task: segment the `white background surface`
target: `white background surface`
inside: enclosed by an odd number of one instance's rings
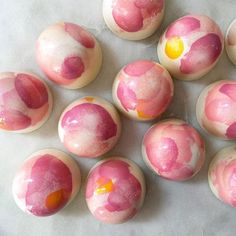
[[[220,61],[214,70],[202,79],[194,82],[187,82],[175,81],[175,95],[173,103],[164,117],[175,117],[187,120],[203,134],[207,144],[207,159],[203,170],[192,180],[182,183],[171,182],[160,178],[151,173],[142,161],[141,154],[141,141],[146,130],[150,127],[151,123],[140,123],[128,120],[122,116],[123,126],[123,133],[118,145],[106,156],[117,155],[126,156],[140,165],[145,173],[147,184],[147,194],[144,206],[137,216],[132,220],[122,225],[105,225],[95,220],[88,210],[84,198],[84,181],[89,170],[97,161],[76,158],[81,167],[83,175],[83,185],[81,191],[69,206],[53,216],[45,218],[36,218],[23,213],[14,203],[11,192],[12,180],[17,169],[28,155],[39,149],[50,147],[58,148],[65,151],[57,136],[57,123],[61,112],[70,102],[84,95],[98,95],[111,100],[111,88],[114,77],[120,68],[130,61],[143,58],[157,60],[156,45],[161,33],[173,20],[187,13],[199,13],[206,14],[214,19],[221,27],[224,33],[230,23],[236,16],[236,0],[167,0],[165,17],[162,25],[158,32],[149,39],[138,42],[128,42],[115,37],[106,27],[102,17],[102,0],[0,0],[0,71],[31,71],[46,79],[36,64],[34,47],[36,39],[42,30],[47,26],[58,21],[70,21],[87,27],[98,39],[102,46],[104,58],[103,67],[99,76],[93,83],[83,89],[75,91],[66,90],[58,87],[49,82],[55,101],[53,113],[48,122],[40,129],[32,133],[23,135],[15,134],[0,133],[0,236],[39,236],[55,235],[80,236],[90,236],[94,235],[109,236],[129,235],[134,236],[176,236],[236,236],[236,210],[222,203],[215,198],[208,187],[207,178],[207,169],[210,161],[215,152],[221,148],[230,144],[230,142],[217,141],[200,130],[195,117],[195,103],[200,92],[208,83],[221,79],[236,79],[236,68],[229,61],[224,53]]]

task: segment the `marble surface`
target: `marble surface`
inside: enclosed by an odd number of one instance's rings
[[[42,30],[47,26],[58,21],[71,21],[87,27],[100,41],[103,49],[104,59],[102,70],[97,79],[84,89],[72,91],[58,87],[48,82],[53,93],[55,101],[53,113],[49,120],[41,129],[29,134],[18,134],[0,133],[0,236],[7,236],[23,235],[28,236],[66,235],[75,236],[109,235],[150,236],[190,236],[232,236],[236,235],[236,226],[235,222],[236,210],[222,203],[213,196],[207,182],[207,171],[209,163],[216,151],[233,143],[220,141],[208,135],[202,131],[196,121],[195,108],[197,98],[203,88],[211,82],[221,79],[236,79],[236,67],[230,63],[225,53],[213,71],[200,80],[192,82],[184,82],[175,80],[175,95],[173,103],[163,117],[171,117],[182,118],[189,122],[202,133],[207,145],[207,160],[201,172],[190,181],[179,183],[164,180],[154,175],[145,165],[141,156],[141,144],[143,135],[152,123],[139,123],[122,117],[123,127],[122,136],[117,146],[105,156],[118,155],[125,156],[139,164],[145,173],[147,184],[147,194],[143,208],[134,219],[123,225],[105,225],[95,220],[88,210],[84,198],[84,184],[80,192],[72,203],[58,214],[47,218],[36,218],[25,214],[15,205],[11,192],[11,186],[13,177],[17,169],[28,155],[39,149],[50,147],[65,150],[59,140],[57,133],[57,123],[62,110],[72,101],[84,95],[96,95],[104,97],[111,101],[111,88],[114,77],[120,68],[130,61],[143,58],[157,60],[156,47],[160,35],[170,22],[187,13],[199,13],[206,14],[214,19],[221,27],[225,34],[229,24],[236,16],[236,4],[235,0],[216,1],[212,0],[167,0],[166,13],[163,24],[156,34],[148,39],[137,42],[125,41],[114,36],[106,27],[102,17],[102,1],[72,0],[1,0],[0,17],[1,32],[0,37],[0,71],[31,71],[46,79],[35,62],[35,41]],[[97,161],[76,158],[82,170],[84,183],[89,170]]]

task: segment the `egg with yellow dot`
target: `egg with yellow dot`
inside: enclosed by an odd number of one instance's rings
[[[81,175],[80,170],[76,162],[69,156],[63,152],[55,149],[45,149],[34,153],[26,160],[16,173],[13,183],[12,191],[16,204],[25,212],[34,216],[43,217],[52,215],[58,212],[72,201],[80,188],[81,182]]]
[[[211,19],[207,16],[203,15],[186,15],[176,20],[169,26],[161,37],[157,47],[157,51],[160,62],[170,73],[175,78],[183,80],[194,80],[199,79],[208,73],[217,63],[223,51],[224,44],[223,41],[223,35],[218,25]]]
[[[143,203],[145,195],[145,181],[141,169],[133,162],[125,158],[119,157],[112,157],[99,162],[90,171],[87,179],[86,190],[86,201],[89,209],[94,217],[103,223],[116,224],[125,222],[135,216],[140,209]]]

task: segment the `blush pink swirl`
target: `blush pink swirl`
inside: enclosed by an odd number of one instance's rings
[[[232,206],[232,207],[236,207],[236,147],[232,145],[232,147],[225,148],[218,152],[212,162],[209,168],[209,175],[208,173],[209,183],[211,188],[213,192],[216,196],[218,198],[224,202]]]
[[[174,91],[173,83],[171,78],[168,72],[162,66],[155,62],[147,60],[141,60],[130,63],[126,66],[120,71],[115,80],[113,86],[113,98],[118,107],[126,114],[131,117],[135,119],[142,120],[149,120],[154,119],[161,115],[168,107],[172,99]]]
[[[24,132],[29,132],[34,130],[40,127],[47,119],[51,111],[52,107],[52,97],[48,87],[45,83],[36,76],[31,74],[25,73],[17,73],[9,72],[0,74],[0,129],[7,131]]]
[[[92,213],[97,219],[107,223],[121,223],[133,217],[137,212],[141,206],[143,201],[145,191],[144,180],[141,171],[131,162],[122,158],[113,158],[101,162],[94,167],[90,172],[87,183],[86,190],[86,200],[89,208]]]
[[[92,97],[85,97],[75,102],[66,109],[63,113],[60,120],[59,125],[59,135],[62,142],[69,151],[81,157],[85,157],[92,158],[102,155],[111,149],[116,143],[120,135],[121,126],[119,116],[114,107],[103,99]]]
[[[74,89],[82,87],[86,85],[94,79],[100,70],[102,58],[102,53],[98,43],[92,34],[80,26],[73,23],[66,22],[55,24],[45,29],[41,34],[38,39],[36,47],[36,53],[38,64],[49,79],[60,85],[70,89]]]
[[[199,122],[202,127],[210,133],[220,138],[225,139],[235,139],[236,137],[236,82],[228,80],[221,80],[210,85],[205,89],[201,92],[197,105],[197,117]]]
[[[205,157],[205,146],[204,142],[201,137],[195,129],[183,121],[179,120],[171,119],[158,123],[149,129],[145,135],[143,141],[143,156],[145,161],[150,168],[159,175],[167,179],[180,181],[189,179],[199,172],[204,163]]]
[[[219,27],[213,20],[206,16],[202,15],[187,15],[178,19],[169,26],[161,38],[158,47],[158,55],[161,62],[170,72],[174,76],[179,79],[193,80],[200,78],[211,70],[217,62],[222,53],[224,44],[223,41],[223,35]]]
[[[52,149],[46,149],[38,152],[25,161],[15,176],[13,183],[13,194],[16,202],[22,210],[33,215],[42,217],[51,215],[56,213],[69,203],[74,196],[80,186],[80,173],[78,168],[74,162],[69,157],[63,153]]]

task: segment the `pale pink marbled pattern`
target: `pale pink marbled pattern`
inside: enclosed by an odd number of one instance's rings
[[[25,211],[36,216],[48,216],[56,213],[66,205],[70,199],[72,191],[72,174],[68,166],[55,156],[51,154],[42,155],[34,156],[27,160],[18,171],[14,179],[13,183],[14,187],[13,192],[16,198],[23,202],[25,204],[19,206]],[[51,197],[54,193],[54,198],[52,197],[50,201],[48,199],[51,194]],[[52,199],[54,199],[53,203]]]
[[[212,162],[209,169],[209,182],[212,189],[215,195],[221,200],[226,203],[227,203],[233,207],[236,207],[236,147],[228,148],[224,149],[218,153],[216,157]]]
[[[214,83],[204,90],[200,96],[201,100],[199,103],[197,110],[201,107],[204,108],[202,112],[196,111],[200,113],[199,114],[199,121],[203,128],[204,128],[212,134],[225,139],[235,139],[236,137],[236,95],[236,81],[223,80],[218,82]]]
[[[128,0],[130,1],[124,0],[113,0],[113,7],[112,5],[113,10],[112,13],[115,21],[118,26],[125,31],[130,32],[136,32],[141,30],[144,26],[144,21],[147,19],[152,18],[158,14],[163,11],[164,5],[164,0]]]
[[[197,72],[206,68],[212,65],[218,58],[222,51],[222,44],[221,40],[219,36],[213,33],[209,33],[196,41],[192,44],[190,49],[188,53],[186,53],[184,57],[181,61],[180,71],[185,74],[197,73]]]
[[[137,175],[134,171],[132,165],[126,162],[121,159],[109,159],[95,166],[91,171],[88,178],[86,189],[86,200],[89,208],[92,213],[97,219],[107,223],[121,223],[133,217],[139,209],[141,205],[143,200],[144,190],[141,182],[140,181],[141,176]],[[97,188],[101,188],[100,183],[104,184],[110,183],[111,187],[105,191],[101,193],[97,193]]]
[[[199,79],[208,72],[215,65],[219,58],[222,53],[224,45],[223,39],[223,35],[219,27],[213,20],[206,16],[202,15],[187,15],[180,18],[175,21],[170,25],[162,36],[158,46],[158,54],[161,64],[167,68],[171,74],[179,79],[184,79],[188,80]],[[183,49],[181,53],[175,58],[171,58],[167,55],[165,50],[167,43],[177,36],[183,44]]]
[[[172,180],[185,180],[190,178],[200,170],[204,162],[205,158],[205,147],[204,142],[201,137],[195,129],[186,123],[182,121],[178,120],[168,120],[156,124],[148,130],[144,137],[143,144],[143,154],[144,158],[149,166],[159,175],[165,178]]]
[[[168,28],[165,34],[166,37],[169,38],[178,36],[179,37],[185,36],[199,29],[200,29],[201,23],[200,25],[200,20],[194,17],[190,16],[186,16],[184,17],[179,19],[172,23]]]
[[[21,131],[23,132],[27,129],[32,129],[38,125],[41,121],[47,117],[50,111],[52,103],[49,99],[49,91],[45,84],[35,76],[30,74],[22,73],[2,73],[0,76],[0,129],[11,131]]]
[[[152,61],[146,60],[140,60],[129,64],[122,69],[117,76],[114,82],[113,89],[113,93],[116,95],[113,95],[114,99],[117,104],[124,112],[128,114],[132,111],[136,112],[136,119],[144,120],[148,120],[156,118],[162,114],[168,107],[172,99],[173,95],[173,83],[171,78],[168,72],[160,65]]]
[[[120,130],[120,125],[113,117],[111,113],[112,111],[107,110],[103,105],[89,100],[85,98],[84,102],[79,103],[64,112],[60,120],[59,125],[59,132],[62,141],[66,148],[73,153],[79,156],[84,157],[96,157],[102,155],[111,149],[115,144],[119,136]]]
[[[97,42],[93,35],[80,26],[73,23],[65,22],[61,23],[55,24],[45,29],[41,34],[38,39],[36,47],[36,54],[38,63],[41,68],[48,78],[58,84],[68,88],[78,88],[84,86],[93,79],[98,72],[98,67],[94,65],[95,61],[99,66],[101,63],[101,52]]]

